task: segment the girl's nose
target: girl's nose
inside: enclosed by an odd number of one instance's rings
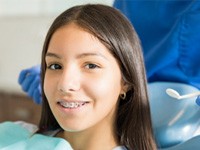
[[[58,85],[58,89],[61,93],[66,94],[66,93],[78,91],[80,88],[80,74],[78,70],[74,69],[70,68],[72,69],[63,70],[63,71],[60,77]]]

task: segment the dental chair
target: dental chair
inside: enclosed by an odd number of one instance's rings
[[[169,96],[166,92],[166,88],[171,88],[177,91],[181,94],[185,94],[192,93],[199,91],[198,89],[190,85],[185,84],[181,83],[169,82],[154,82],[148,84],[149,95],[151,112],[153,128],[154,133],[159,150],[199,150],[200,148],[200,108],[195,102],[197,97],[188,98],[179,100]]]

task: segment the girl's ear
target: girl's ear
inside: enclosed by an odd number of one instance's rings
[[[130,86],[128,85],[129,84],[124,81],[122,81],[122,87],[121,94],[126,93],[130,90]]]

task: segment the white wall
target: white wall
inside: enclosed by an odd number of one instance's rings
[[[44,39],[47,31],[54,18],[64,10],[74,5],[84,3],[94,3],[94,2],[107,4],[112,6],[113,0],[87,0],[83,1],[73,0],[20,0],[0,0],[0,90],[11,92],[22,92],[20,87],[17,82],[18,76],[21,70],[40,63],[41,52]]]

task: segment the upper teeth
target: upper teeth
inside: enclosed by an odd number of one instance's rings
[[[61,105],[66,108],[76,108],[84,104],[83,102],[60,102]]]

